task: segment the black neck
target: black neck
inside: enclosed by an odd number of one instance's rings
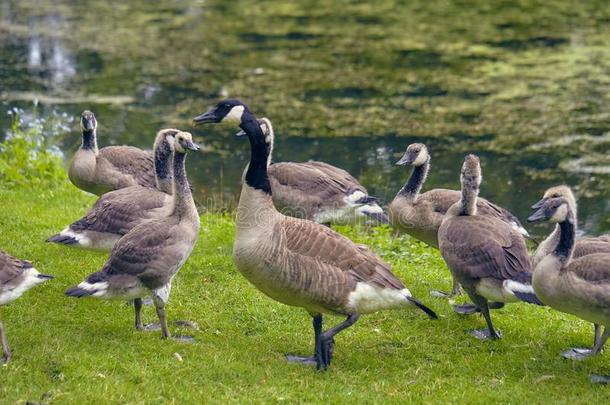
[[[571,257],[575,241],[575,222],[570,214],[568,214],[568,218],[564,221],[559,224],[560,232],[560,237],[554,252],[555,255],[558,256],[561,261],[565,262]]]
[[[164,140],[160,142],[154,152],[154,165],[157,178],[160,181],[167,180],[171,180],[171,171],[170,169],[171,165],[170,160],[172,151],[168,142],[165,138]]]
[[[245,110],[242,116],[242,120],[240,126],[248,136],[251,146],[251,160],[246,175],[245,180],[248,185],[256,189],[261,190],[270,195],[271,195],[271,189],[267,173],[267,169],[269,149],[265,140],[265,136],[259,124],[254,115],[247,110]]]
[[[411,175],[408,180],[404,187],[399,191],[399,194],[408,197],[412,198],[416,198],[421,190],[428,174],[429,168],[429,157],[423,165],[415,166],[412,171]]]
[[[82,149],[89,150],[93,150],[97,149],[96,136],[95,130],[83,130],[82,133]]]

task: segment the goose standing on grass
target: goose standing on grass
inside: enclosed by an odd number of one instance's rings
[[[272,192],[273,201],[277,209],[284,214],[289,216],[306,219],[330,226],[331,224],[342,225],[355,223],[361,220],[370,220],[386,224],[390,221],[380,206],[377,198],[369,196],[367,190],[350,174],[344,170],[323,162],[315,161],[310,161],[302,163],[288,162],[271,163],[273,151],[269,150],[269,158],[268,175]],[[274,131],[269,118],[261,118],[257,120],[265,136],[274,138]],[[242,137],[246,133],[242,130],[237,135]]]
[[[143,220],[166,217],[173,209],[172,186],[173,169],[172,164],[172,153],[174,145],[174,136],[181,131],[174,129],[163,129],[157,134],[154,144],[154,171],[156,187],[152,188],[138,185],[104,193],[85,216],[70,225],[58,234],[52,236],[46,241],[82,248],[109,251],[118,240]]]
[[[531,268],[527,249],[522,234],[506,222],[495,217],[478,214],[477,200],[481,182],[481,171],[478,157],[469,154],[465,159],[461,173],[461,198],[449,208],[438,231],[439,246],[442,256],[452,273],[484,316],[488,329],[471,331],[474,336],[481,339],[488,338],[495,339],[501,337],[494,328],[490,317],[488,301],[503,303],[521,301],[542,305],[535,295],[531,285]]]
[[[610,253],[610,235],[602,235],[595,237],[587,237],[577,238],[571,258],[575,259],[593,253]],[[552,187],[546,190],[542,199],[532,206],[532,209],[537,209],[544,205],[547,200],[554,198],[565,198],[576,214],[576,200],[572,191],[568,186],[561,185]],[[533,255],[531,260],[532,264],[532,268],[535,268],[540,261],[554,250],[560,237],[561,233],[560,225],[557,224],[553,232],[549,235],[545,241],[541,242]]]
[[[326,369],[331,362],[335,335],[354,324],[362,314],[404,306],[418,307],[432,318],[436,318],[436,314],[414,298],[402,282],[391,272],[390,267],[367,248],[352,241],[329,228],[311,221],[282,215],[274,206],[271,187],[267,170],[269,153],[272,148],[273,138],[264,134],[258,122],[247,106],[238,100],[231,99],[222,101],[216,106],[194,119],[194,124],[215,123],[223,121],[238,123],[248,137],[251,148],[251,158],[245,174],[237,214],[237,231],[233,249],[233,259],[238,269],[248,280],[269,297],[285,304],[304,308],[312,315],[315,340],[315,353],[313,357],[288,356],[288,360],[308,364],[316,364],[318,369]],[[345,321],[322,332],[323,313],[347,316]]]
[[[187,179],[185,171],[185,157],[188,150],[198,150],[199,146],[193,143],[191,133],[179,132],[174,135],[173,180],[173,204],[171,213],[167,217],[149,220],[141,223],[131,230],[115,244],[108,259],[101,270],[92,274],[77,286],[67,290],[65,294],[74,297],[89,296],[102,299],[134,300],[135,314],[135,325],[138,330],[144,329],[141,318],[142,297],[152,294],[153,301],[159,318],[163,339],[171,336],[166,322],[165,306],[169,298],[172,280],[191,253],[198,236],[200,222]]]
[[[574,348],[562,353],[565,358],[582,359],[599,353],[610,335],[610,253],[591,253],[578,258],[573,257],[575,246],[575,236],[577,228],[577,210],[575,201],[565,197],[549,197],[536,204],[535,212],[527,219],[531,222],[549,221],[557,224],[557,228],[545,241],[545,246],[550,247],[550,252],[537,263],[532,279],[532,284],[535,292],[542,302],[559,311],[575,315],[594,324],[595,332],[593,349]],[[601,334],[601,326],[605,328]]]
[[[438,249],[438,231],[444,216],[448,209],[460,199],[460,191],[445,189],[433,189],[424,193],[420,193],[430,168],[430,157],[427,147],[421,143],[414,143],[409,145],[403,156],[396,164],[413,166],[412,173],[404,187],[399,191],[389,207],[390,223],[400,231],[422,241],[430,246]],[[477,210],[478,214],[497,218],[509,224],[524,236],[530,236],[519,222],[518,218],[505,209],[483,198],[478,197],[477,202]],[[459,282],[454,277],[451,295],[435,290],[432,295],[441,296],[451,296],[460,294]],[[467,305],[455,307],[461,313],[472,313],[473,307]]]
[[[98,195],[114,190],[137,185],[148,187],[155,187],[153,155],[138,148],[129,146],[110,146],[98,149],[96,136],[97,122],[93,113],[86,110],[81,115],[82,144],[74,156],[68,171],[69,178],[75,186],[85,191]]]
[[[7,304],[17,299],[26,291],[35,286],[53,278],[53,276],[39,273],[32,265],[29,261],[19,259],[15,258],[0,250],[0,306]],[[0,342],[2,346],[3,354],[0,363],[6,363],[10,360],[12,356],[2,322],[0,320]]]

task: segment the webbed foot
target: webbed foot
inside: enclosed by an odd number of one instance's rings
[[[476,338],[480,340],[493,340],[500,339],[501,335],[500,331],[496,330],[493,334],[487,329],[476,329],[468,332],[470,334]]]
[[[561,353],[562,357],[572,360],[583,360],[593,355],[593,351],[591,349],[581,348],[572,348],[568,350]]]

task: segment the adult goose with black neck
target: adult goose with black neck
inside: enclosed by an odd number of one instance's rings
[[[419,308],[435,319],[436,314],[414,298],[402,282],[391,272],[390,267],[364,246],[355,244],[350,240],[327,227],[311,221],[286,216],[277,211],[273,204],[272,191],[267,170],[269,153],[273,139],[265,135],[256,118],[244,104],[238,100],[231,99],[222,101],[205,113],[193,119],[195,124],[226,122],[236,122],[246,134],[251,145],[251,159],[246,172],[237,211],[237,230],[233,250],[233,259],[237,268],[248,280],[269,297],[288,305],[304,308],[312,315],[315,341],[315,352],[313,357],[288,356],[288,360],[317,365],[317,369],[326,369],[331,362],[335,335],[354,324],[362,314],[374,312],[378,310],[409,306]],[[347,320],[322,332],[323,314],[345,315]]]
[[[471,332],[474,336],[481,339],[488,338],[495,339],[500,337],[499,333],[494,329],[490,315],[488,301],[504,303],[522,300],[527,302],[541,305],[531,286],[531,268],[527,249],[522,235],[509,224],[495,217],[478,214],[477,202],[481,181],[481,171],[478,157],[469,154],[465,159],[461,172],[461,195],[459,200],[449,208],[438,231],[439,247],[442,256],[452,273],[484,316],[487,324],[487,330],[476,330]]]
[[[75,186],[85,191],[99,195],[114,190],[136,185],[151,187],[156,187],[153,164],[153,157],[150,153],[135,147],[127,146],[110,146],[98,149],[96,134],[97,126],[97,120],[92,112],[87,110],[82,113],[80,122],[82,133],[82,143],[74,156],[68,171],[69,178]]]
[[[545,240],[545,245],[550,248],[549,253],[540,260],[534,269],[532,284],[535,292],[542,302],[559,311],[575,315],[594,324],[595,328],[594,344],[592,349],[573,348],[562,353],[565,358],[580,359],[595,355],[601,351],[610,335],[610,253],[591,253],[578,258],[573,257],[577,227],[577,211],[575,203],[566,197],[550,197],[536,204],[535,212],[527,219],[531,222],[547,221],[557,223],[557,229]],[[601,327],[605,328],[601,334]]]
[[[67,290],[64,294],[74,297],[92,297],[104,299],[134,300],[136,329],[144,329],[140,313],[142,305],[142,298],[151,294],[160,323],[163,339],[171,336],[167,325],[165,309],[170,293],[172,280],[188,258],[198,237],[200,222],[187,179],[185,169],[185,158],[188,150],[199,150],[198,146],[193,143],[191,134],[187,132],[179,132],[174,135],[173,160],[173,202],[170,214],[165,217],[144,221],[132,229],[115,244],[111,251],[108,259],[101,270],[92,274],[77,286]]]
[[[271,188],[273,201],[277,209],[284,214],[294,217],[312,220],[325,225],[343,225],[372,220],[372,222],[389,223],[388,218],[379,204],[378,199],[369,195],[367,190],[350,174],[344,170],[326,163],[312,160],[303,163],[289,162],[271,162],[273,150],[269,150],[269,158],[268,175]],[[274,132],[271,122],[268,118],[257,119],[265,136],[274,138]],[[246,135],[242,129],[237,135]]]
[[[439,188],[420,193],[430,168],[430,156],[426,145],[419,143],[413,143],[408,146],[403,156],[396,164],[413,166],[412,172],[405,186],[401,188],[389,207],[389,215],[392,226],[399,230],[412,236],[435,248],[439,248],[438,231],[445,214],[451,206],[460,200],[461,191]],[[483,198],[477,197],[477,214],[497,218],[509,224],[524,236],[529,236],[519,221],[518,218],[505,209]],[[460,294],[459,283],[454,279],[451,295],[435,290],[432,295],[441,296],[448,296]],[[470,313],[470,307],[464,306],[462,313]]]
[[[174,145],[174,136],[181,131],[174,129],[163,129],[157,134],[153,147],[155,159],[154,163],[156,188],[137,185],[109,192],[102,195],[87,214],[67,227],[59,233],[50,237],[46,241],[81,248],[109,251],[118,240],[140,222],[144,220],[167,216],[171,211],[173,205],[172,192],[172,179],[173,175],[172,160],[172,152]]]
[[[610,235],[607,234],[595,237],[581,237],[576,239],[572,257],[574,259],[594,253],[610,253]],[[575,213],[577,207],[574,195],[570,187],[563,185],[551,187],[546,190],[541,200],[532,206],[532,209],[539,209],[548,199],[564,197]],[[540,243],[532,257],[531,261],[533,269],[545,257],[553,251],[559,240],[561,233],[559,224],[557,224],[554,230],[544,241]]]

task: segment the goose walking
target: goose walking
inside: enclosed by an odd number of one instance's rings
[[[173,169],[172,164],[172,152],[174,145],[174,136],[180,132],[176,129],[163,129],[157,134],[154,144],[154,158],[155,188],[147,187],[138,185],[111,191],[102,195],[87,214],[67,227],[59,233],[48,238],[46,242],[51,242],[81,248],[109,251],[119,239],[139,223],[145,220],[164,217],[170,214],[173,207],[172,188]]]
[[[185,171],[185,157],[188,150],[199,150],[198,146],[193,143],[191,133],[179,132],[174,135],[173,180],[173,204],[171,213],[165,217],[150,220],[140,223],[119,240],[112,249],[109,257],[101,270],[88,276],[85,281],[65,292],[67,296],[78,297],[89,296],[102,299],[134,300],[135,314],[135,325],[138,330],[143,330],[141,315],[142,297],[152,294],[153,300],[161,326],[163,339],[171,336],[167,325],[165,309],[170,293],[172,280],[189,256],[197,240],[200,222],[187,179]]]
[[[273,201],[277,209],[284,214],[289,216],[306,219],[330,226],[332,224],[340,225],[351,224],[364,220],[371,220],[385,224],[389,222],[388,217],[380,206],[377,198],[370,196],[365,188],[350,174],[346,171],[326,163],[312,160],[303,163],[287,162],[271,162],[273,150],[269,150],[269,158],[268,175],[272,192]],[[268,118],[257,119],[265,136],[274,138],[274,132],[271,122]],[[242,137],[246,133],[242,130],[237,135]]]
[[[194,119],[195,124],[226,122],[237,123],[246,134],[251,145],[251,158],[245,174],[237,214],[237,231],[233,251],[233,259],[238,270],[256,287],[271,298],[288,305],[304,308],[312,316],[315,341],[315,352],[313,357],[288,356],[288,360],[316,365],[318,369],[326,369],[331,363],[335,335],[354,324],[362,314],[405,306],[418,307],[432,318],[436,318],[436,314],[414,298],[402,282],[391,272],[390,267],[364,246],[355,244],[350,240],[329,228],[311,221],[285,216],[274,207],[270,182],[267,169],[269,153],[272,148],[273,138],[264,134],[258,122],[247,106],[238,100],[231,99],[222,101],[210,110]],[[323,314],[343,315],[347,320],[322,332]]]
[[[129,146],[110,146],[98,149],[96,136],[97,120],[92,112],[87,110],[82,113],[80,122],[82,133],[82,144],[74,156],[68,171],[70,181],[77,187],[85,191],[98,195],[114,190],[137,185],[152,187],[156,187],[153,164],[153,156],[149,153],[138,148]]]
[[[435,248],[439,248],[438,231],[445,214],[451,206],[460,200],[460,191],[439,188],[420,193],[430,170],[430,157],[427,147],[421,143],[413,143],[408,146],[403,156],[396,164],[413,166],[412,172],[406,184],[399,191],[389,207],[389,215],[392,226],[399,230]],[[507,223],[524,236],[530,236],[517,218],[507,210],[483,198],[478,197],[476,206],[478,215],[494,217]],[[453,287],[450,294],[434,290],[432,294],[436,296],[451,296],[460,294],[459,282],[453,277]],[[455,307],[457,311],[464,314],[472,313],[473,307],[469,305]]]
[[[535,205],[535,211],[527,220],[531,222],[549,221],[557,224],[557,228],[545,241],[545,245],[550,248],[549,253],[540,260],[534,269],[532,284],[535,292],[542,302],[559,311],[575,315],[594,324],[595,329],[593,349],[574,348],[562,353],[565,358],[580,359],[595,355],[601,351],[610,335],[610,253],[591,253],[577,258],[573,257],[575,246],[575,236],[577,228],[577,210],[575,201],[565,197],[547,198]],[[601,334],[601,326],[605,330]]]
[[[610,235],[603,235],[595,237],[583,237],[576,239],[572,257],[574,259],[594,253],[610,253]],[[550,199],[563,197],[567,200],[576,214],[576,200],[572,191],[568,186],[561,185],[552,187],[546,190],[542,199],[532,206],[532,209],[537,209],[544,205],[544,203]],[[561,232],[559,224],[557,224],[553,232],[542,242],[539,245],[532,257],[532,268],[535,268],[542,259],[552,252],[560,238]]]
[[[535,295],[531,285],[531,268],[527,249],[522,234],[506,222],[495,217],[479,214],[477,200],[481,182],[481,171],[478,157],[470,154],[465,158],[461,173],[461,198],[449,208],[439,228],[438,235],[440,252],[448,267],[485,318],[488,329],[471,331],[474,336],[481,339],[488,338],[495,339],[500,337],[499,333],[494,329],[490,315],[488,301],[503,303],[521,301],[542,305]]]
[[[5,305],[17,299],[26,291],[35,286],[53,278],[53,276],[39,273],[32,265],[29,261],[19,259],[15,258],[0,250],[0,306]],[[0,320],[0,341],[3,353],[0,363],[6,363],[11,359],[12,355],[4,329],[3,323]]]

